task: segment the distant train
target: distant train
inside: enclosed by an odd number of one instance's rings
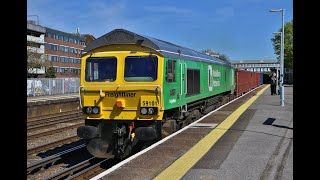
[[[80,95],[80,103],[84,113],[85,125],[77,129],[78,136],[86,140],[88,150],[93,156],[101,158],[124,158],[136,151],[161,139],[164,132],[173,133],[213,110],[227,101],[262,84],[262,79],[260,73],[234,69],[229,62],[183,47],[157,39],[141,35],[122,29],[115,29],[97,39],[87,46],[81,60]]]

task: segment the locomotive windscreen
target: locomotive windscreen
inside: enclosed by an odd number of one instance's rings
[[[130,82],[152,82],[157,80],[157,74],[158,60],[156,56],[127,56],[125,60],[125,67],[124,80]]]
[[[105,57],[101,58],[88,58],[86,61],[85,77],[85,81],[90,82],[112,82],[116,80],[117,60],[115,57]]]

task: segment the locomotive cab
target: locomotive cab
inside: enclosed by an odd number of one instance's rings
[[[84,49],[85,53],[82,57],[80,83],[80,102],[85,118],[85,125],[77,129],[78,136],[86,140],[88,151],[96,157],[103,158],[113,157],[123,158],[157,141],[162,138],[162,132],[166,136],[184,127],[219,106],[235,88],[234,71],[230,63],[208,55],[161,40],[136,34],[123,29],[116,29],[100,37],[91,43]]]
[[[156,53],[150,53],[151,49],[144,47],[133,45],[109,45],[92,51],[82,57],[82,68],[80,90],[80,94],[82,109],[85,117],[86,125],[78,128],[77,133],[80,138],[86,139],[88,151],[96,157],[104,158],[122,156],[130,153],[132,147],[137,144],[143,142],[153,141],[161,138],[161,122],[163,113],[162,106],[162,72],[161,61],[163,61],[163,57]]]

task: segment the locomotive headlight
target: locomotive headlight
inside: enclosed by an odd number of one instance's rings
[[[86,113],[89,114],[93,113],[92,112],[92,107],[87,107],[86,109]]]
[[[99,114],[99,107],[93,107],[92,110],[93,114]]]
[[[154,109],[152,108],[148,108],[148,114],[150,115],[154,114]]]
[[[147,113],[147,108],[142,108],[141,107],[140,112],[142,115],[146,115]]]

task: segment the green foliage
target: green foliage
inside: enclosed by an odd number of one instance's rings
[[[222,60],[230,62],[229,58],[224,54],[220,55],[219,54],[219,59],[223,59]]]
[[[31,42],[27,42],[27,74],[28,78],[31,77],[37,77],[36,73],[34,72],[38,69],[43,69],[47,67],[49,63],[48,59],[47,61],[47,56],[40,52],[40,48],[39,48],[37,43]]]
[[[49,67],[46,71],[45,77],[48,78],[55,78],[56,77],[55,73],[55,69],[53,67]]]
[[[205,49],[207,50],[202,50],[201,52],[212,56],[217,55],[218,55],[220,54],[210,49]]]
[[[210,49],[205,49],[207,50],[202,50],[201,52],[212,56],[217,57],[222,60],[230,62],[229,58],[224,54],[221,54],[221,55],[217,52],[214,51]]]
[[[289,22],[285,23],[284,32],[284,67],[287,68],[293,68],[293,20],[292,20]],[[281,52],[280,50],[281,46],[281,35],[279,34],[275,34],[273,38],[271,39],[274,49],[276,56],[277,54],[277,59],[280,60],[280,56]],[[282,28],[280,28],[278,32],[282,32]]]

